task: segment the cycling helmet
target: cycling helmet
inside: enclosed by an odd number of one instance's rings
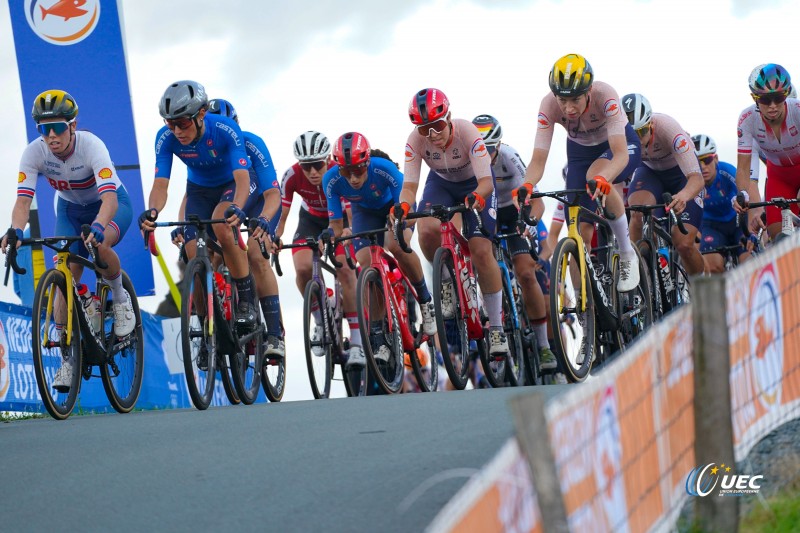
[[[297,137],[294,144],[294,156],[300,162],[306,162],[323,160],[329,156],[331,152],[331,147],[328,138],[323,134],[317,131],[309,130]]]
[[[44,119],[53,118],[62,118],[68,121],[72,120],[78,115],[78,105],[72,96],[67,92],[60,90],[48,90],[39,94],[35,99],[31,114],[33,119],[38,122]]]
[[[208,112],[212,114],[217,114],[229,117],[238,123],[238,116],[236,111],[232,104],[228,101],[223,99],[213,99],[208,102]]]
[[[174,83],[169,86],[164,93],[159,104],[159,113],[165,119],[174,119],[184,117],[193,117],[201,110],[207,106],[208,102],[206,91],[200,83],[189,80],[182,80]]]
[[[416,125],[428,124],[442,118],[446,117],[449,111],[449,100],[443,92],[434,88],[426,88],[416,93],[410,102],[408,110],[411,122]]]
[[[549,85],[551,90],[556,96],[569,97],[576,97],[586,93],[591,87],[593,80],[593,72],[589,63],[583,56],[576,54],[569,54],[556,61],[549,75]]]
[[[482,137],[484,142],[487,147],[496,147],[501,142],[502,136],[502,129],[498,120],[490,115],[479,115],[472,120],[472,123],[476,126]]]
[[[355,132],[348,132],[337,139],[333,151],[333,157],[335,162],[340,166],[355,166],[369,161],[370,157],[370,147],[368,141],[362,134]]]
[[[757,67],[751,75],[749,82],[750,89],[752,94],[759,95],[780,92],[788,94],[791,89],[791,78],[788,72],[781,65],[770,63]]]
[[[639,130],[650,124],[652,117],[652,110],[649,101],[643,95],[636,93],[631,93],[622,97],[621,101],[623,109],[627,116],[629,122],[635,130]]]
[[[790,89],[788,96],[788,98],[797,98],[797,91],[795,87],[793,85]]]
[[[710,137],[703,134],[699,134],[691,137],[695,147],[695,152],[698,157],[702,157],[708,155],[714,155],[717,151],[716,142]]]

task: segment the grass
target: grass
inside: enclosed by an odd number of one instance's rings
[[[740,531],[750,533],[788,533],[797,531],[800,523],[800,483],[795,486],[784,490],[766,500],[766,505],[757,505],[740,521]]]
[[[44,413],[32,412],[19,412],[14,411],[10,412],[0,412],[0,422],[7,423],[20,420],[36,419],[45,417]]]

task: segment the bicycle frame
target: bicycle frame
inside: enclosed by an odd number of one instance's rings
[[[441,237],[441,247],[449,249],[453,256],[456,275],[455,284],[458,288],[457,293],[462,302],[462,309],[467,309],[467,329],[471,340],[484,338],[484,329],[480,317],[480,304],[476,285],[477,281],[472,264],[471,255],[468,244],[468,240],[458,231],[450,220],[443,220],[440,225]],[[464,286],[466,279],[472,279],[474,294],[468,295]],[[462,280],[463,270],[467,268],[467,278]]]

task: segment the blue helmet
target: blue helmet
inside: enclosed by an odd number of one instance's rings
[[[229,117],[238,123],[238,116],[236,110],[230,102],[226,100],[217,98],[218,99],[213,99],[208,102],[208,112],[214,114],[218,114]]]
[[[773,63],[769,63],[756,68],[751,74],[749,82],[751,93],[756,95],[760,95],[783,92],[788,95],[792,88],[791,77],[784,67]]]

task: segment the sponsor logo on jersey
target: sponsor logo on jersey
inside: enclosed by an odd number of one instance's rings
[[[543,113],[539,113],[538,115],[537,122],[537,128],[540,129],[545,129],[549,128],[551,124],[550,121],[547,116]]]
[[[618,103],[616,99],[610,99],[605,102],[604,107],[604,113],[606,117],[611,117],[615,115],[619,112],[619,107]]]
[[[407,144],[405,148],[405,161],[408,162],[412,162],[415,158],[415,154],[412,148]]]
[[[473,144],[471,151],[473,156],[481,157],[485,157],[488,153],[485,145],[482,139],[477,139]],[[454,154],[458,154],[456,150],[454,150]]]
[[[737,131],[737,135],[740,139],[743,135],[743,133],[741,128],[738,128]]]
[[[71,45],[80,42],[89,36],[97,25],[100,15],[100,0],[26,0],[24,6],[27,22],[35,34],[43,40],[51,44],[63,46]]]
[[[246,167],[248,166],[248,162],[246,158],[240,158],[238,162],[242,167]]]
[[[790,135],[795,136],[798,134],[798,130],[796,126],[791,126],[789,129],[789,131]]]
[[[739,120],[738,122],[738,126],[741,126],[744,121],[752,114],[752,111],[749,110],[741,115]]]
[[[213,147],[213,141],[212,139],[208,139],[206,142],[207,146],[211,147],[212,145]]]
[[[18,183],[20,183],[24,182],[26,178],[26,174],[22,172],[19,172],[18,179]]]
[[[98,176],[102,179],[108,179],[112,177],[113,175],[113,171],[109,168],[105,168],[101,169],[98,174]]]
[[[673,150],[676,154],[680,154],[684,153],[688,151],[691,144],[683,134],[678,134],[673,140]]]

